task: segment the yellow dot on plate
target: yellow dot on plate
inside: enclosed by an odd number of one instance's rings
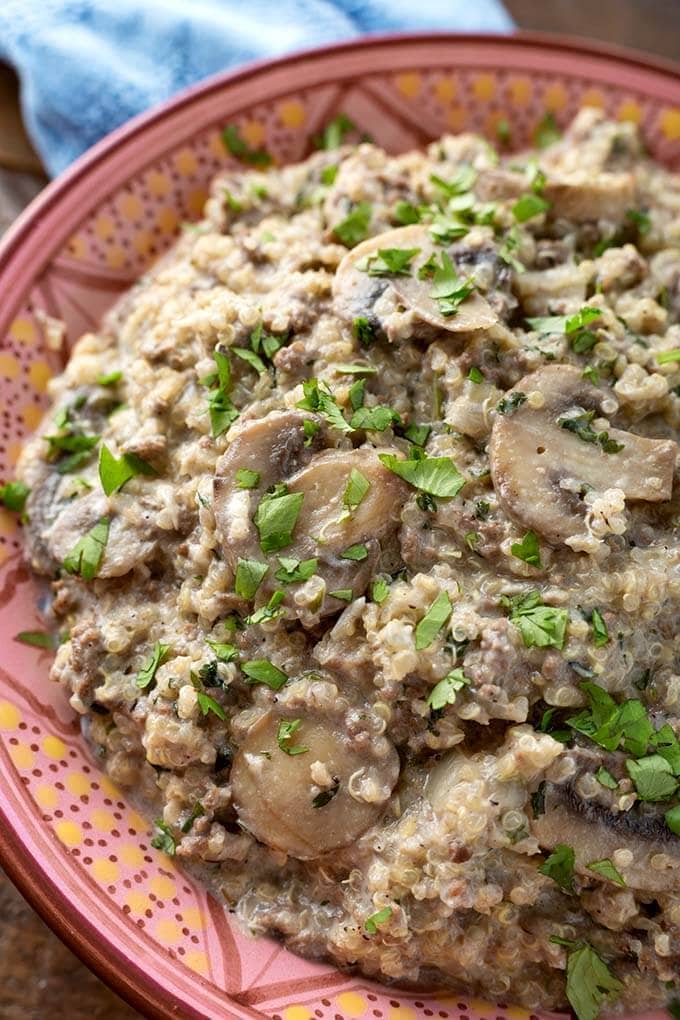
[[[21,410],[21,417],[28,429],[33,430],[37,428],[41,421],[43,416],[43,408],[38,404],[30,403],[25,405]]]
[[[115,233],[115,225],[113,219],[107,215],[100,215],[95,222],[94,227],[94,232],[100,239],[105,240],[111,238]]]
[[[29,370],[29,379],[35,389],[40,393],[46,392],[48,380],[52,377],[52,370],[47,362],[41,361],[36,361],[31,363]]]
[[[416,1020],[417,1015],[415,1010],[408,1006],[401,1005],[396,1007],[391,1007],[388,1013],[389,1020]]]
[[[511,1020],[528,1020],[531,1015],[530,1011],[522,1007],[508,1006],[503,1011],[504,1015]]]
[[[104,858],[94,860],[92,867],[92,872],[94,876],[100,883],[105,884],[115,883],[118,879],[120,874],[120,870],[117,864]]]
[[[308,1008],[302,1005],[293,1005],[286,1007],[283,1011],[284,1020],[310,1020],[312,1013]]]
[[[91,784],[89,780],[83,773],[73,772],[68,775],[65,780],[65,784],[68,791],[75,796],[83,796],[89,794],[91,790]]]
[[[143,211],[143,206],[139,196],[129,192],[123,194],[118,200],[118,207],[122,216],[129,221],[135,221],[141,218]]]
[[[17,518],[16,514],[10,512],[0,507],[0,535],[13,535],[18,529]]]
[[[55,832],[60,841],[69,847],[74,847],[79,845],[82,840],[82,833],[80,828],[75,822],[69,821],[60,821],[55,826]]]
[[[228,151],[225,146],[220,132],[212,132],[209,138],[209,148],[212,154],[219,159],[223,159],[227,155]]]
[[[581,107],[596,107],[602,109],[604,106],[604,100],[602,95],[597,89],[590,89],[585,91],[581,97],[580,103]]]
[[[177,153],[174,158],[175,167],[180,174],[184,176],[189,176],[196,173],[198,166],[196,157],[192,150],[188,148],[184,148]]]
[[[118,851],[121,860],[127,867],[136,869],[141,867],[144,862],[144,855],[140,848],[132,844],[124,844]]]
[[[457,94],[457,86],[454,78],[442,78],[437,81],[434,90],[435,96],[441,103],[448,103],[452,101]]]
[[[136,251],[142,256],[148,256],[153,245],[154,239],[150,231],[146,230],[139,230],[133,237],[133,245]]]
[[[16,767],[22,769],[29,769],[33,767],[35,756],[28,745],[20,743],[9,747],[9,753],[12,760]]]
[[[448,127],[455,131],[461,131],[466,122],[467,116],[466,109],[460,106],[455,106],[448,110],[446,116],[446,120]]]
[[[368,1009],[368,1003],[362,996],[355,992],[351,991],[342,993],[337,996],[337,1001],[343,1013],[352,1017],[358,1017],[364,1014]]]
[[[508,85],[512,102],[516,105],[526,105],[531,97],[532,91],[532,84],[529,78],[523,77],[511,78]]]
[[[172,899],[176,893],[176,887],[175,882],[171,879],[162,875],[158,875],[150,881],[149,886],[150,891],[154,893],[159,899],[163,900]]]
[[[192,215],[199,216],[202,214],[204,206],[208,197],[208,192],[204,189],[198,189],[191,192],[190,193],[187,198],[187,208]]]
[[[241,137],[251,146],[258,146],[262,145],[266,137],[266,129],[262,122],[256,120],[252,120],[244,123],[241,128]]]
[[[59,798],[57,792],[52,786],[42,785],[35,790],[35,799],[40,806],[44,808],[53,808],[57,806]]]
[[[30,319],[20,317],[14,320],[10,326],[9,332],[11,337],[18,342],[25,345],[31,345],[35,343],[37,335],[34,323]]]
[[[99,777],[98,781],[101,791],[106,796],[113,799],[120,799],[120,791],[106,775]]]
[[[496,82],[494,76],[485,74],[475,78],[473,82],[473,92],[477,99],[484,101],[488,101],[494,97],[496,89]]]
[[[49,757],[55,760],[59,760],[63,758],[66,752],[66,747],[63,741],[59,738],[53,735],[48,735],[43,739],[42,746],[43,752]]]
[[[76,235],[69,240],[67,247],[71,256],[77,259],[81,259],[84,258],[87,252],[87,245],[85,239]]]
[[[171,944],[179,942],[182,938],[182,932],[178,923],[168,918],[161,918],[158,922],[155,928],[155,934],[158,939],[165,944]]]
[[[205,921],[199,908],[195,907],[189,907],[187,908],[183,908],[183,916],[187,926],[190,928],[197,930],[202,930],[205,926]]]
[[[621,103],[617,112],[617,116],[620,121],[629,121],[637,124],[640,123],[642,116],[642,110],[638,103],[632,100],[628,100]]]
[[[152,831],[150,823],[134,810],[129,810],[126,819],[127,826],[136,830],[139,835]]]
[[[16,379],[19,376],[21,368],[18,359],[12,354],[5,352],[0,352],[0,376],[10,380]]]
[[[9,551],[5,545],[0,545],[0,565],[8,559],[9,555]]]
[[[666,138],[671,141],[675,141],[680,139],[680,108],[670,108],[662,111],[659,120],[661,129]]]
[[[90,816],[90,820],[95,827],[101,831],[105,832],[109,832],[116,827],[116,820],[110,812],[102,809],[94,809]]]
[[[171,234],[176,231],[178,223],[178,216],[176,211],[170,207],[166,207],[159,210],[157,217],[157,224],[162,231],[167,234]]]
[[[143,914],[151,905],[148,895],[139,891],[132,890],[127,893],[125,899],[125,903],[134,914]]]
[[[146,176],[146,185],[150,193],[158,197],[167,195],[171,189],[171,184],[166,175],[156,170],[151,170]]]
[[[192,951],[187,953],[183,959],[185,963],[189,968],[202,975],[206,975],[208,972],[208,958],[204,952],[196,951]]]
[[[279,108],[279,118],[284,126],[293,129],[300,128],[305,122],[306,114],[305,109],[302,103],[296,100],[291,100],[281,104]]]
[[[7,454],[10,465],[16,465],[23,448],[23,444],[19,439],[8,443]]]
[[[109,267],[113,269],[119,269],[123,267],[126,259],[126,255],[122,246],[117,245],[113,245],[106,251],[106,260]]]
[[[543,95],[543,100],[546,110],[555,111],[563,109],[567,101],[567,94],[563,84],[555,83],[546,88]]]
[[[400,94],[409,99],[413,99],[417,97],[421,90],[422,82],[420,74],[416,72],[408,72],[398,75],[395,79],[396,87]]]

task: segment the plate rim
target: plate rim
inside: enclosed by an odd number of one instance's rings
[[[374,34],[341,42],[306,48],[275,58],[265,58],[216,73],[188,87],[117,127],[84,153],[68,168],[51,181],[17,218],[0,241],[0,275],[28,237],[34,224],[45,211],[58,203],[71,187],[112,154],[117,148],[148,128],[205,96],[234,84],[241,84],[265,71],[285,68],[310,58],[340,55],[344,52],[413,44],[450,42],[454,46],[494,43],[509,48],[521,45],[595,57],[663,75],[680,86],[680,63],[614,44],[554,33],[518,30],[508,33],[459,33],[444,31]],[[180,1001],[151,975],[134,964],[135,981],[129,973],[131,963],[121,948],[106,940],[100,940],[87,918],[52,879],[46,864],[42,867],[36,856],[26,854],[25,844],[12,826],[0,800],[0,864],[21,894],[59,939],[116,994],[136,1009],[155,1020],[168,1020],[179,1015],[197,1020],[206,1015],[185,1001]]]

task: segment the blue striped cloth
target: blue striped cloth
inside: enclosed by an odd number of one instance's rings
[[[253,60],[333,41],[355,38],[365,33],[414,30],[507,31],[513,25],[500,0],[248,0],[247,4],[233,0],[0,0],[0,58],[15,67],[21,79],[24,118],[30,134],[50,173],[57,174],[93,143],[132,116],[169,97],[178,90],[217,71]]]

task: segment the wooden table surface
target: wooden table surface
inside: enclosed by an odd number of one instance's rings
[[[89,972],[43,924],[0,871],[0,1019],[9,1020],[131,1020],[141,1016],[122,1002]],[[521,28],[582,35],[633,47],[680,61],[680,0],[562,0],[504,0],[507,8]],[[14,75],[0,64],[0,234],[46,182],[44,171],[22,125],[19,103],[19,89]]]

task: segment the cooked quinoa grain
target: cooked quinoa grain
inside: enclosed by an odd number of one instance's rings
[[[203,220],[110,312],[99,333],[80,339],[63,374],[50,383],[53,403],[43,427],[22,453],[18,478],[28,486],[27,555],[34,569],[52,579],[54,631],[65,634],[53,667],[109,776],[145,804],[158,829],[153,843],[199,873],[253,932],[277,934],[292,949],[387,981],[435,983],[536,1009],[571,1007],[584,1020],[609,1005],[632,1012],[663,1004],[680,975],[680,689],[678,621],[680,555],[676,441],[680,424],[680,179],[646,159],[633,124],[611,124],[587,109],[550,148],[500,161],[486,141],[472,135],[441,138],[426,150],[394,157],[369,144],[323,151],[296,166],[225,174],[214,182]]]

